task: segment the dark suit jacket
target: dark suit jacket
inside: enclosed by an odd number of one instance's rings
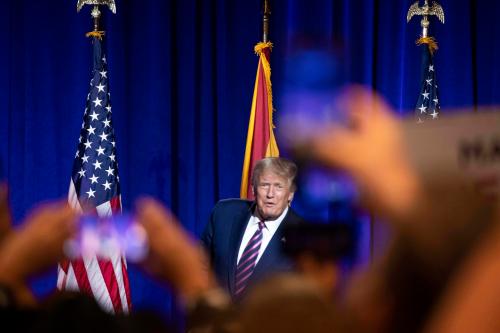
[[[212,211],[209,223],[207,225],[202,236],[202,242],[210,258],[211,267],[214,271],[220,285],[232,295],[234,294],[235,274],[238,252],[246,227],[255,207],[255,202],[238,199],[226,199],[218,202]],[[292,267],[291,261],[285,256],[282,250],[283,243],[286,241],[283,237],[283,229],[285,225],[292,224],[302,223],[302,219],[289,208],[288,212],[284,219],[276,231],[257,264],[253,273],[249,280],[248,287],[271,273],[290,270]]]

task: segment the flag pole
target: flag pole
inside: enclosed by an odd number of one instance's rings
[[[408,24],[413,16],[422,16],[421,25],[422,29],[422,33],[420,37],[417,41],[417,45],[427,44],[431,53],[431,54],[438,49],[437,43],[434,38],[428,36],[428,31],[430,23],[428,19],[429,16],[436,16],[441,23],[445,24],[445,18],[444,11],[440,4],[435,1],[433,2],[432,6],[429,6],[428,0],[424,0],[424,5],[421,7],[419,7],[419,1],[417,1],[411,5],[408,11],[407,16],[407,22]]]
[[[266,43],[269,41],[269,23],[271,12],[270,4],[270,0],[264,0],[263,20],[263,42]]]
[[[443,8],[435,0],[432,5],[433,6],[429,6],[428,0],[424,0],[424,6],[419,7],[419,1],[416,1],[409,9],[407,16],[407,24],[411,19],[415,15],[423,17],[421,21],[422,33],[422,37],[428,37],[428,29],[430,22],[428,19],[428,16],[436,16],[444,25],[445,20]]]
[[[94,23],[94,32],[98,32],[99,30],[99,22],[101,15],[101,13],[98,5],[94,5],[94,6],[91,12],[91,16],[93,17]]]
[[[80,12],[84,5],[93,5],[93,10],[92,8],[91,14],[94,24],[94,30],[86,34],[87,37],[96,37],[101,39],[105,32],[99,30],[99,25],[101,16],[101,12],[98,7],[101,5],[107,5],[113,14],[116,14],[116,7],[115,0],[78,0],[77,5],[77,12]]]

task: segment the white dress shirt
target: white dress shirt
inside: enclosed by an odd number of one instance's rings
[[[264,221],[265,225],[263,229],[263,236],[261,246],[258,255],[256,259],[256,264],[257,264],[265,250],[270,241],[278,228],[284,219],[288,211],[288,207],[286,207],[282,214],[275,220],[271,221]],[[241,257],[246,246],[254,234],[258,229],[259,220],[256,216],[252,215],[249,220],[239,248],[237,263],[239,263]]]

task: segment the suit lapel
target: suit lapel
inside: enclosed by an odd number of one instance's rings
[[[242,212],[239,214],[235,215],[232,225],[229,243],[228,260],[227,267],[229,267],[228,273],[229,289],[231,294],[234,294],[235,285],[235,277],[237,257],[241,241],[252,212],[249,208],[249,210]]]

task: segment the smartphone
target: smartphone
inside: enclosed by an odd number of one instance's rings
[[[137,223],[132,215],[128,213],[124,213],[106,217],[101,217],[94,215],[80,215],[78,223],[78,231],[75,237],[67,242],[64,248],[65,254],[69,259],[80,257],[89,257],[96,256],[100,258],[107,258],[119,255],[125,255],[128,261],[138,262],[144,259],[148,252],[148,242],[146,233],[141,225]]]

